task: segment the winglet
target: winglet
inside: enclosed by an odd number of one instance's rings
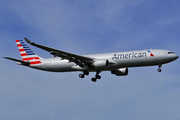
[[[24,39],[25,39],[27,43],[32,44],[35,42],[30,41],[28,38],[24,37]]]

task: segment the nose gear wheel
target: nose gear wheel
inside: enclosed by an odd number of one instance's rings
[[[161,66],[162,68],[162,64],[158,65],[158,67],[159,67],[157,71],[160,72],[162,71]]]

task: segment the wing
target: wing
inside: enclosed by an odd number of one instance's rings
[[[68,62],[73,62],[80,66],[80,67],[84,67],[86,64],[91,63],[94,61],[94,58],[92,58],[88,57],[75,54],[74,54],[60,50],[45,46],[35,43],[26,38],[23,38],[27,41],[26,42],[32,45],[42,49],[46,51],[51,52],[49,53],[55,56],[61,57],[62,59],[66,59],[70,61]]]

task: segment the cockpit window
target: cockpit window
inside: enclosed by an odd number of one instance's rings
[[[174,54],[174,52],[168,52],[168,54]]]

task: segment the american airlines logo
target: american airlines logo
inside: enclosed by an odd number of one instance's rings
[[[113,59],[126,59],[135,58],[139,58],[146,57],[146,52],[141,53],[137,53],[133,52],[134,53],[124,54],[114,54],[112,58]]]
[[[149,52],[151,57],[154,57],[154,55],[149,49],[148,52]]]

